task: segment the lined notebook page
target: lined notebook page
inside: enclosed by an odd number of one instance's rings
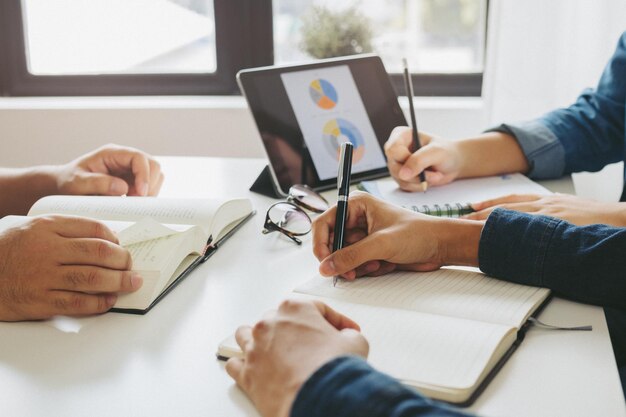
[[[458,203],[473,203],[510,194],[552,194],[549,190],[520,174],[510,174],[508,175],[458,180],[441,187],[430,187],[426,193],[417,192],[411,193],[400,190],[396,182],[391,178],[374,181],[365,181],[361,183],[364,189],[373,195],[394,204],[409,207],[415,205],[420,206],[425,205],[429,206]]]
[[[374,306],[367,306],[335,300],[323,300],[334,308],[355,320],[361,327],[361,331],[370,343],[369,361],[375,367],[390,374],[408,384],[420,388],[435,386],[456,389],[469,389],[475,385],[487,367],[489,361],[502,342],[501,352],[507,351],[515,339],[516,330],[507,326],[415,312]]]
[[[524,321],[530,311],[549,295],[549,290],[515,284],[487,277],[483,273],[457,269],[444,268],[437,271],[423,273],[409,272],[396,272],[380,277],[362,278],[352,281],[339,280],[336,287],[332,287],[332,279],[317,277],[298,287],[293,291],[300,293],[362,304],[401,309],[502,324],[509,326],[519,327]]]

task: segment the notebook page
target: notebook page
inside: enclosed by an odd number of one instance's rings
[[[452,317],[464,318],[516,327],[520,327],[530,312],[548,296],[550,290],[510,283],[488,277],[481,273],[462,269],[443,268],[437,271],[421,273],[411,272],[395,272],[381,277],[361,278],[354,281],[339,280],[336,287],[332,287],[332,279],[316,277],[295,289],[295,292],[355,303],[416,311]]]
[[[30,210],[29,216],[45,214],[63,214],[84,216],[102,220],[137,221],[145,217],[150,217],[161,224],[186,224],[201,226],[208,237],[210,223],[214,214],[220,205],[220,201],[199,199],[175,199],[144,197],[112,197],[80,196],[49,196],[37,201]]]
[[[417,192],[411,193],[400,190],[396,182],[391,178],[374,181],[365,181],[361,183],[364,189],[373,195],[394,204],[407,207],[424,205],[431,206],[436,204],[440,205],[458,203],[473,203],[510,194],[550,194],[550,191],[521,174],[510,174],[508,175],[458,180],[444,186],[434,187],[429,187],[426,193]]]
[[[465,389],[473,387],[487,368],[489,362],[501,343],[507,345],[500,351],[506,351],[516,338],[516,329],[502,325],[488,323],[375,306],[367,306],[328,299],[322,299],[329,305],[357,322],[361,327],[361,331],[370,343],[369,361],[375,367],[415,387],[435,386],[456,389]]]

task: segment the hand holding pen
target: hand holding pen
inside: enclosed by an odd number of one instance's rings
[[[337,182],[338,193],[338,197],[335,222],[332,253],[344,247],[345,231],[348,214],[348,203],[350,183],[352,163],[353,145],[349,142],[344,142],[341,146],[340,155],[340,159]],[[335,287],[339,276],[333,276],[333,285]]]

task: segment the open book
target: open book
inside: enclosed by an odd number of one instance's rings
[[[201,199],[176,199],[141,197],[58,196],[49,196],[36,201],[27,216],[58,214],[82,216],[100,220],[117,233],[121,245],[130,251],[133,262],[133,270],[139,272],[143,278],[143,286],[136,292],[120,295],[112,311],[140,314],[144,314],[197,266],[214,253],[218,246],[254,213],[250,200],[240,199],[224,201]],[[27,221],[25,216],[8,216],[0,221],[0,230]]]
[[[473,401],[522,340],[528,318],[542,306],[549,296],[549,290],[510,283],[490,278],[474,269],[445,268],[438,271],[425,273],[397,272],[381,277],[361,278],[351,282],[340,280],[335,288],[330,279],[317,277],[295,289],[301,296],[319,299],[356,321],[370,344],[369,360],[372,365],[433,398],[461,405],[468,405]],[[233,339],[226,339],[218,349],[218,357],[237,356],[239,350]]]

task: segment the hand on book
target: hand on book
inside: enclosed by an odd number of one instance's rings
[[[530,194],[514,194],[473,204],[471,206],[477,211],[463,217],[467,219],[480,220],[485,220],[495,208],[501,208],[539,215],[544,215],[558,218],[577,225],[604,224],[622,227],[626,226],[626,211],[624,203],[609,203],[596,201],[565,194],[540,195]]]
[[[157,195],[163,182],[164,178],[158,162],[147,154],[137,149],[112,145],[107,145],[74,160],[60,167],[56,176],[58,194],[85,195],[108,195],[153,196]]]
[[[456,179],[460,172],[461,156],[452,142],[447,142],[424,133],[419,133],[420,140],[422,147],[416,152],[411,152],[412,136],[412,130],[407,127],[395,127],[384,147],[390,173],[404,191],[422,191],[419,174],[425,170],[426,181],[431,185],[437,186],[449,183]]]
[[[236,340],[244,354],[244,358],[230,358],[225,366],[228,373],[249,397],[264,417],[287,417],[297,393],[304,382],[320,367],[334,358],[344,355],[356,355],[367,357],[369,350],[368,341],[359,333],[360,328],[355,322],[319,301],[307,301],[289,300],[282,303],[277,311],[267,313],[262,321],[258,322],[254,327],[242,326],[237,329]]]
[[[117,300],[117,293],[134,291],[142,285],[142,278],[131,273],[131,258],[129,252],[118,245],[117,238],[104,224],[93,220],[78,217],[51,216],[30,219],[19,227],[10,228],[0,232],[0,258],[2,262],[0,269],[0,321],[11,321],[45,319],[57,315],[71,315],[78,316],[102,313],[110,309]]]
[[[440,218],[416,213],[384,202],[366,193],[356,191],[349,199],[348,220],[346,226],[346,247],[331,254],[336,207],[329,209],[315,220],[312,227],[313,235],[313,253],[321,263],[319,270],[321,275],[328,276],[339,275],[349,280],[364,275],[375,276],[388,273],[396,269],[418,271],[431,271],[448,264],[476,266],[478,262],[478,248],[483,222]]]

